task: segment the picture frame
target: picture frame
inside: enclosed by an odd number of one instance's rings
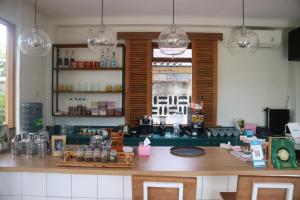
[[[65,147],[66,143],[66,135],[53,135],[51,139],[52,145],[52,156],[61,156],[61,151],[64,145]]]

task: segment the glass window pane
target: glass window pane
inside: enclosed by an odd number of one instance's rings
[[[192,54],[191,49],[188,49],[185,54],[179,55],[174,58],[168,62],[153,62],[152,65],[152,110],[153,124],[160,124],[161,121],[163,121],[167,124],[175,124],[173,123],[187,124],[187,117],[188,107],[190,106],[192,95],[192,62],[181,62],[180,58],[191,58]],[[171,57],[162,54],[159,49],[154,49],[153,54],[155,58]]]
[[[7,41],[7,29],[5,25],[0,24],[0,125],[2,125],[5,121],[5,109],[6,91],[6,71],[7,73],[6,61],[7,47],[6,49]]]

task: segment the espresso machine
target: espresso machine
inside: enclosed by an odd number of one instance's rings
[[[187,132],[192,136],[197,136],[201,134],[204,130],[204,120],[203,105],[196,104],[193,106],[188,108],[188,130]]]
[[[146,115],[141,119],[139,120],[139,124],[138,133],[140,136],[141,137],[147,137],[151,136],[151,135],[153,132],[153,121],[151,116],[146,116]]]

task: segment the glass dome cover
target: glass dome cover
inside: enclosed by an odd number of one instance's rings
[[[173,23],[173,24],[160,33],[158,40],[158,44],[159,48],[163,54],[170,55],[178,55],[184,53],[188,46],[188,37],[187,35],[182,28],[178,27]]]
[[[25,54],[31,55],[34,56],[43,56],[47,55],[47,54],[51,48],[51,40],[47,33],[43,30],[37,28],[35,24],[31,29],[24,30],[19,36],[18,39],[18,45],[21,51]]]
[[[163,54],[170,55],[178,55],[184,53],[188,46],[188,41],[189,43],[188,37],[184,30],[181,28],[175,25],[174,14],[174,0],[173,1],[173,16],[172,24],[160,33],[158,40],[158,44],[159,48]]]
[[[241,27],[243,28],[234,31],[230,37],[228,41],[228,45],[229,51],[233,54],[251,54],[255,53],[259,46],[259,39],[257,34],[253,31],[244,27]]]
[[[95,29],[90,29],[87,42],[88,44],[88,48],[93,52],[97,54],[99,54],[107,49],[107,48],[112,49],[116,48],[117,44],[116,35],[111,29],[107,27],[103,24],[101,24],[99,28]]]
[[[111,29],[104,25],[103,16],[103,0],[101,0],[101,21],[100,26],[96,29],[90,29],[87,41],[89,49],[93,52],[98,55],[99,54],[107,49],[112,49],[116,48],[117,44],[117,42],[116,35]]]
[[[259,40],[258,36],[253,30],[246,28],[245,23],[245,7],[244,0],[242,0],[242,24],[241,28],[233,32],[228,41],[228,48],[230,52],[234,55],[235,54],[253,54],[258,49],[259,45]]]
[[[52,43],[50,38],[47,33],[43,30],[38,28],[37,25],[37,4],[36,0],[35,1],[35,8],[34,23],[33,27],[25,30],[19,35],[18,40],[18,45],[20,50],[25,54],[31,55],[34,56],[43,56],[47,55],[47,54],[51,48]]]

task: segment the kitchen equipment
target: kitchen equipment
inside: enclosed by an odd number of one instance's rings
[[[140,136],[141,137],[148,137],[152,134],[153,128],[153,121],[151,117],[149,116],[150,117],[146,116],[145,116],[141,119],[140,120],[140,124],[138,129],[138,133]]]
[[[287,109],[273,109],[267,108],[264,110],[266,113],[266,124],[272,136],[285,136],[285,126],[289,121],[289,110]]]

